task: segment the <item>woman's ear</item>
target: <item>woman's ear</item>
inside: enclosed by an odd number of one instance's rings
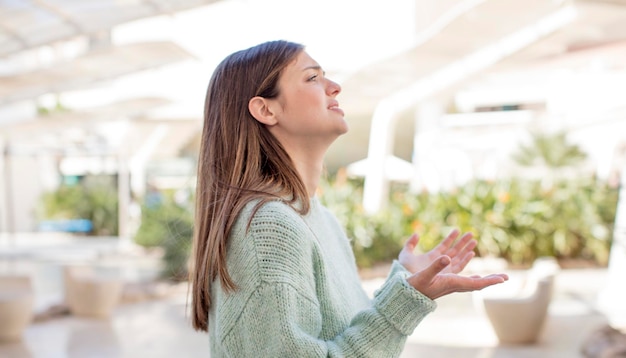
[[[248,108],[253,117],[258,121],[266,125],[271,126],[275,125],[278,122],[271,107],[268,99],[258,96],[256,96],[249,100]]]

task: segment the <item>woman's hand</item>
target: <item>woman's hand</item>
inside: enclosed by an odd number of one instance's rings
[[[494,274],[482,277],[476,275],[467,277],[458,275],[457,273],[444,272],[450,265],[452,261],[449,256],[444,255],[439,257],[432,262],[429,266],[407,278],[407,282],[417,290],[431,299],[435,299],[448,294],[456,292],[465,292],[479,290],[492,285],[505,282],[508,278],[507,274]]]
[[[451,263],[443,269],[443,273],[458,273],[462,271],[470,260],[475,256],[473,250],[477,243],[472,237],[472,233],[465,233],[457,242],[456,240],[460,233],[456,228],[439,244],[430,251],[424,254],[414,254],[414,251],[419,241],[419,236],[415,233],[408,239],[399,255],[398,261],[412,274],[423,270],[431,265],[435,260],[443,255],[449,256]]]

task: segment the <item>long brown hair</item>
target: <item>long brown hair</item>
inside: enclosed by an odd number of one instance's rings
[[[231,230],[237,217],[246,204],[252,200],[260,199],[256,209],[266,202],[277,198],[288,199],[289,204],[300,203],[299,212],[306,213],[309,209],[307,191],[288,154],[277,140],[264,125],[254,119],[248,109],[249,100],[254,97],[275,98],[279,95],[278,80],[282,71],[303,49],[302,45],[284,41],[271,41],[234,53],[222,61],[214,71],[207,90],[204,115],[204,124],[198,163],[193,251],[193,265],[190,276],[192,288],[192,323],[196,330],[208,331],[208,313],[212,303],[211,288],[215,280],[219,279],[223,289],[227,291],[235,290],[236,286],[228,272],[226,265],[226,249]]]

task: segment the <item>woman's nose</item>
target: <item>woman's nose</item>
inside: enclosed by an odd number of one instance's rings
[[[327,93],[330,95],[336,95],[340,93],[341,91],[341,86],[337,83],[329,79],[326,80],[328,81],[327,88]]]

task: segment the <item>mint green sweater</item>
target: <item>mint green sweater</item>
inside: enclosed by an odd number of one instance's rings
[[[216,279],[212,292],[213,303],[209,315],[209,328],[212,358],[230,357],[396,357],[400,355],[407,337],[424,317],[435,309],[436,303],[418,292],[406,282],[407,272],[396,260],[386,281],[370,301],[362,288],[349,242],[334,216],[315,198],[311,201],[311,211],[304,217],[282,202],[274,201],[263,205],[254,216],[247,232],[246,228],[254,203],[249,203],[239,216],[231,234],[227,254],[228,270],[239,289],[231,293],[225,293]]]

